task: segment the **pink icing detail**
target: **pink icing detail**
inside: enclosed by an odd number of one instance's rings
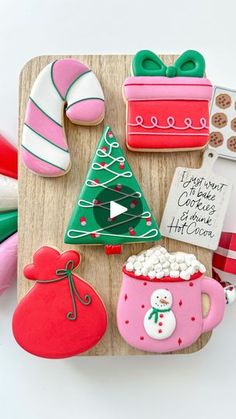
[[[90,122],[99,120],[103,116],[105,108],[104,102],[103,100],[95,99],[87,99],[76,103],[68,108],[68,110],[66,110],[66,114],[69,119],[73,121],[79,121]]]
[[[165,99],[172,100],[176,99],[183,100],[203,100],[210,101],[212,94],[212,84],[208,79],[204,78],[178,77],[171,78],[165,77],[130,77],[125,80],[124,87],[124,95],[127,100],[161,100]]]
[[[200,125],[198,126],[194,126],[192,121],[190,117],[185,118],[183,122],[184,124],[183,126],[179,126],[175,125],[176,123],[175,119],[172,115],[167,118],[167,125],[159,125],[158,120],[158,118],[154,116],[151,116],[150,120],[150,124],[148,124],[148,125],[144,123],[144,119],[142,116],[138,115],[136,119],[135,123],[128,123],[129,126],[136,127],[141,127],[147,129],[151,129],[155,128],[162,129],[167,129],[184,130],[191,129],[196,130],[209,129],[209,127],[205,118],[200,118]],[[147,134],[146,132],[145,135]]]
[[[25,164],[31,171],[35,172],[44,176],[55,176],[60,175],[65,172],[63,170],[56,167],[39,159],[35,156],[33,155],[23,148],[22,148],[21,152],[22,156],[22,158]]]
[[[90,69],[85,65],[76,60],[70,59],[63,59],[55,62],[53,68],[53,80],[58,90],[63,97],[65,97],[66,91],[67,93],[68,88],[75,79],[79,76],[85,72],[86,72]]]
[[[66,142],[63,128],[61,127],[49,118],[29,99],[27,106],[26,113],[25,123],[36,132],[44,137],[54,144],[58,145],[60,147],[65,150],[69,150],[68,149]]]

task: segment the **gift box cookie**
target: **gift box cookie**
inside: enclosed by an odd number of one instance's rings
[[[214,90],[211,109],[210,128],[210,140],[209,145],[217,150],[218,156],[225,158],[235,160],[236,158],[236,91],[216,86]]]
[[[127,103],[127,124],[126,143],[129,150],[163,152],[187,150],[202,149],[209,143],[209,104],[212,94],[212,83],[204,77],[205,71],[205,61],[202,55],[196,51],[190,50],[183,53],[171,66],[167,67],[157,55],[147,49],[137,52],[132,62],[132,71],[133,75],[125,80],[123,87],[124,98]]]

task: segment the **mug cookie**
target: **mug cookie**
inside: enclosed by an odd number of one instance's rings
[[[120,334],[129,345],[145,351],[163,353],[186,348],[195,342],[203,332],[210,331],[219,324],[223,317],[225,308],[225,298],[223,289],[218,282],[206,276],[204,265],[192,254],[182,252],[170,253],[163,247],[157,246],[130,257],[124,266],[122,284],[117,307],[117,323]],[[202,294],[207,294],[210,299],[210,308],[207,316],[203,318],[202,309]]]
[[[236,136],[231,136],[227,141],[227,147],[230,151],[235,152],[236,152]]]
[[[87,66],[75,59],[61,59],[49,64],[40,72],[33,85],[27,105],[24,125],[22,137],[21,156],[26,167],[33,172],[42,176],[51,177],[63,175],[69,171],[71,164],[70,155],[67,143],[64,126],[64,112],[68,119],[74,124],[92,126],[97,125],[104,119],[104,97],[102,88],[96,76]]]
[[[226,126],[227,124],[228,119],[226,115],[227,114],[221,113],[216,113],[212,115],[212,119],[211,120],[213,125],[218,128],[222,128]]]
[[[236,118],[233,118],[231,122],[231,129],[236,132]]]
[[[219,132],[213,131],[215,132],[211,132],[210,137],[210,143],[209,141],[210,146],[215,147],[215,148],[221,146],[223,144],[224,138],[221,132]]]
[[[226,94],[219,94],[216,98],[216,104],[219,108],[224,109],[225,109],[231,106],[231,101],[232,103],[230,95]]]

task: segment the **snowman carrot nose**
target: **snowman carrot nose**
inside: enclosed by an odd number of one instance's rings
[[[167,305],[169,303],[164,299],[160,299],[160,303],[163,304]]]

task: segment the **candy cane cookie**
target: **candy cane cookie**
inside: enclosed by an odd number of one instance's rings
[[[94,73],[85,64],[73,59],[61,59],[47,65],[39,74],[33,85],[27,105],[22,138],[22,144],[21,153],[23,161],[27,168],[37,174],[48,177],[60,176],[69,171],[71,163],[64,127],[64,110],[66,115],[74,124],[91,126],[99,124],[104,119],[104,95],[100,84]]]

